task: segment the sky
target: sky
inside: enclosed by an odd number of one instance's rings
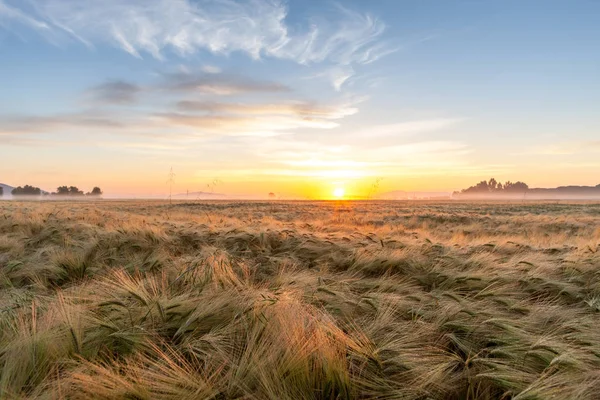
[[[97,185],[111,196],[162,196],[170,191],[169,174],[173,170],[173,193],[204,191],[242,196],[266,196],[270,191],[283,198],[362,197],[374,191],[454,191],[494,176],[498,181],[525,181],[532,187],[600,184],[600,2],[592,0],[463,1],[401,0],[128,0],[0,0],[0,182],[14,186],[29,184],[51,191],[61,185],[74,185],[86,191]]]

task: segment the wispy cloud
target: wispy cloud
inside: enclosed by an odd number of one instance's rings
[[[306,77],[306,79],[321,78],[326,80],[330,82],[332,87],[337,91],[340,91],[344,85],[354,76],[355,72],[352,66],[346,65],[335,65],[337,66],[328,67],[323,71]]]
[[[328,16],[311,20],[310,25],[303,29],[296,25],[292,28],[286,24],[288,9],[284,1],[276,0],[250,0],[241,2],[233,0],[131,0],[127,1],[115,0],[93,1],[69,0],[38,0],[28,15],[17,6],[24,3],[18,0],[1,0],[0,5],[0,15],[39,29],[61,32],[89,43],[110,42],[136,57],[142,57],[145,52],[161,60],[166,50],[171,49],[182,55],[190,54],[202,50],[220,54],[228,54],[239,51],[257,59],[265,56],[291,60],[304,64],[328,61],[343,65],[355,63],[367,64],[394,50],[380,40],[386,26],[375,17],[361,14],[339,6]]]
[[[0,26],[8,27],[8,22],[13,21],[27,26],[40,31],[43,33],[50,33],[53,29],[49,24],[43,21],[29,15],[25,12],[21,11],[19,8],[11,6],[2,0],[0,0]]]
[[[314,16],[308,20],[288,24],[288,8],[285,0],[114,0],[94,1],[72,0],[37,0],[31,3],[20,0],[0,0],[0,27],[10,22],[33,29],[53,43],[74,40],[90,47],[100,44],[113,45],[140,59],[147,55],[164,61],[172,52],[182,57],[204,51],[219,55],[227,55],[238,52],[244,53],[254,59],[271,58],[288,60],[305,65],[323,64],[332,66],[325,74],[337,91],[355,74],[352,65],[369,64],[399,49],[384,39],[385,24],[374,16],[357,12],[340,5],[325,7],[326,15]],[[202,69],[207,73],[221,72],[218,67],[206,65]]]

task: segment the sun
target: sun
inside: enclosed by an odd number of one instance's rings
[[[344,197],[345,193],[345,192],[344,188],[338,187],[339,188],[335,188],[333,192],[334,197],[340,199]]]

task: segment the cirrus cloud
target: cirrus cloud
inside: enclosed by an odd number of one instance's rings
[[[303,64],[319,63],[326,61],[339,65],[368,64],[395,50],[381,39],[386,24],[371,15],[364,15],[338,5],[327,18],[313,18],[308,27],[290,26],[287,21],[288,9],[284,1],[276,0],[250,0],[246,1],[228,0],[131,0],[127,1],[115,0],[94,1],[78,0],[37,0],[29,10],[23,10],[23,2],[16,0],[0,0],[0,20],[12,20],[37,30],[44,34],[63,35],[67,38],[74,38],[88,45],[105,42],[116,46],[136,57],[149,54],[158,59],[164,59],[166,50],[172,50],[183,56],[201,51],[227,55],[236,52],[243,52],[255,59],[270,57],[290,60]]]

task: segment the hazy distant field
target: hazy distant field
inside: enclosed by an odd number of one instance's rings
[[[0,398],[58,399],[502,399],[598,399],[600,395],[600,205],[535,203],[395,203],[221,202],[188,203],[100,202],[0,202]]]

